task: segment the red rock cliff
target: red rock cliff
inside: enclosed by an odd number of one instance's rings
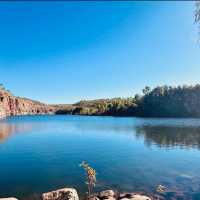
[[[9,92],[3,89],[0,89],[0,118],[3,117],[14,115],[25,115],[44,114],[50,114],[55,112],[55,108],[46,104],[35,101],[29,99],[18,97],[16,97]]]

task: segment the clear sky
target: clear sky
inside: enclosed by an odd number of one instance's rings
[[[200,79],[200,45],[198,41],[198,31],[197,26],[194,22],[194,13],[195,7],[194,2],[174,2],[169,2],[55,2],[0,2],[0,81],[17,96],[22,96],[42,101],[48,103],[68,103],[75,102],[81,99],[91,99],[122,96],[123,97],[132,96],[147,85],[151,87],[166,84],[170,85],[199,83]]]

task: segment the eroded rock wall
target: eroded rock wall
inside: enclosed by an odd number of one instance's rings
[[[8,91],[0,89],[0,118],[7,117],[5,116],[20,115],[25,115],[44,114],[52,114],[55,112],[55,108],[46,104],[41,103],[39,102],[24,98],[18,97],[16,97],[13,95]]]

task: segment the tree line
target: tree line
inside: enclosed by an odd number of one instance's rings
[[[123,98],[103,99],[87,101],[81,101],[77,103],[67,107],[61,107],[63,108],[56,113],[61,114],[66,114],[89,115],[117,116],[129,116],[152,117],[200,117],[200,85],[199,84],[192,86],[187,85],[174,87],[165,85],[156,87],[152,89],[147,86],[142,90],[142,95],[137,94],[133,97]]]

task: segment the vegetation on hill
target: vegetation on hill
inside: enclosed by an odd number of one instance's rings
[[[130,116],[153,117],[200,117],[200,85],[198,84],[194,86],[186,86],[188,85],[174,87],[168,86],[159,86],[151,90],[148,86],[143,89],[143,95],[136,94],[134,97],[124,98],[103,99],[86,101],[87,100],[81,101],[72,105],[63,105],[61,106],[57,105],[59,109],[58,108],[57,114],[65,114],[88,115],[92,115],[115,116]]]
[[[103,99],[88,101],[81,101],[73,105],[77,107],[73,110],[73,112],[71,113],[75,114],[101,115],[108,115],[121,116],[130,114],[132,113],[129,113],[134,106],[136,106],[135,102],[134,104],[135,99],[133,98],[115,98],[111,99]]]
[[[144,95],[138,102],[139,111],[139,115],[140,115],[148,117],[200,117],[200,85],[196,84],[198,85],[192,86],[185,86],[171,87],[167,86],[157,87],[152,90],[147,90],[144,94]]]

